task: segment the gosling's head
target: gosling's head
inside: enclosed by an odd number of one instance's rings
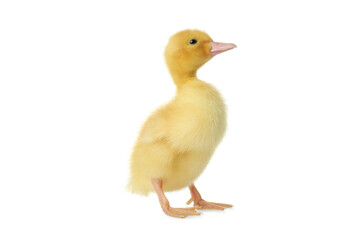
[[[170,72],[175,78],[184,77],[191,77],[196,75],[196,71],[203,65],[213,57],[213,56],[226,51],[232,49],[236,47],[236,45],[231,43],[222,43],[214,42],[210,36],[204,32],[197,30],[185,30],[177,33],[170,38],[165,50],[165,56],[166,62]]]

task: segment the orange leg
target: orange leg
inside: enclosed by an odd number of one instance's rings
[[[195,207],[187,208],[171,208],[169,202],[164,193],[162,189],[162,181],[158,179],[152,179],[152,183],[154,187],[156,193],[159,199],[160,204],[165,214],[166,214],[173,217],[184,218],[190,215],[200,215],[200,213],[195,210]]]
[[[188,206],[191,202],[194,202],[194,207],[197,209],[207,209],[224,210],[225,208],[229,208],[233,206],[229,204],[218,203],[208,202],[202,199],[201,195],[200,194],[194,185],[195,184],[193,184],[189,186],[189,188],[191,195],[191,199],[187,202]]]

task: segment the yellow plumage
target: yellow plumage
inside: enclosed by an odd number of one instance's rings
[[[220,93],[211,85],[196,78],[196,70],[213,57],[209,52],[212,46],[208,43],[213,40],[205,33],[195,30],[185,30],[171,37],[165,51],[165,58],[170,73],[177,87],[176,96],[167,104],[161,107],[151,114],[144,124],[134,147],[130,163],[131,172],[128,186],[130,191],[145,195],[154,190],[151,179],[161,179],[163,191],[171,191],[183,188],[193,183],[206,167],[217,146],[223,137],[226,129],[226,108]],[[190,38],[198,41],[195,46],[188,44]]]

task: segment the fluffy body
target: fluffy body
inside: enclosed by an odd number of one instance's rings
[[[176,97],[168,104],[160,108],[151,115],[144,124],[134,148],[131,160],[131,175],[129,185],[131,191],[140,194],[146,195],[153,190],[151,178],[163,179],[163,191],[169,191],[178,190],[191,184],[204,170],[217,146],[223,137],[226,129],[226,109],[222,98],[218,91],[211,85],[200,80],[195,79],[184,84],[182,88],[178,90]]]

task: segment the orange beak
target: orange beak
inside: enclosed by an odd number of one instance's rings
[[[210,51],[211,55],[214,56],[221,53],[232,49],[236,47],[236,45],[232,43],[226,43],[214,42],[210,42],[211,47],[212,47]]]

